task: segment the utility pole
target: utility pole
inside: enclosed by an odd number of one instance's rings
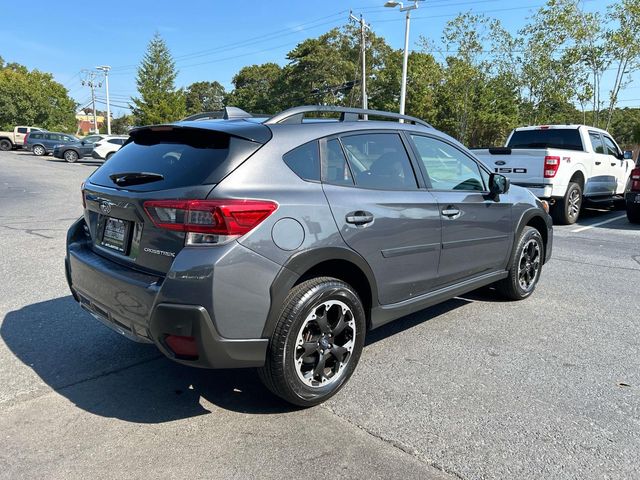
[[[107,65],[102,65],[95,68],[104,72],[105,83],[106,91],[106,99],[107,109],[106,113],[107,117],[107,134],[111,136],[111,127],[110,110],[109,89],[108,74],[111,67]]]
[[[360,25],[360,36],[361,58],[361,78],[362,106],[363,110],[368,108],[368,101],[366,89],[366,30],[371,28],[365,23],[362,13],[358,19],[351,10],[349,17],[349,20]]]
[[[97,81],[97,72],[92,70],[83,70],[84,78],[82,81],[82,86],[89,86],[91,90],[91,97],[93,113],[94,133],[99,133],[96,110],[95,95],[95,87],[101,88],[102,83]]]

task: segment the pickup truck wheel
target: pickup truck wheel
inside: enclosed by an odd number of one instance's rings
[[[364,345],[365,329],[365,313],[360,299],[351,286],[337,279],[329,277],[318,277],[304,282],[293,288],[285,300],[281,314],[271,338],[265,365],[257,371],[264,385],[275,394],[292,404],[307,407],[319,404],[331,397],[347,382],[356,367]]]
[[[37,145],[32,148],[32,153],[37,156],[41,156],[45,155],[46,152],[43,146],[39,145]]]
[[[628,221],[632,223],[640,223],[640,208],[635,208],[627,206],[626,214],[627,214]]]
[[[3,139],[1,140],[0,141],[0,150],[3,151],[9,151],[11,150],[13,146],[11,142],[9,140]]]
[[[523,230],[514,249],[510,260],[508,276],[504,279],[496,284],[497,291],[509,300],[522,300],[530,296],[534,291],[540,277],[543,262],[544,250],[544,246],[541,235],[538,230],[527,225]]]
[[[578,220],[582,204],[582,189],[578,183],[570,182],[565,195],[562,199],[558,201],[552,210],[552,216],[555,223],[563,225],[569,225],[574,224]]]
[[[64,158],[67,162],[72,163],[76,162],[78,159],[78,154],[73,150],[67,150],[64,154]]]

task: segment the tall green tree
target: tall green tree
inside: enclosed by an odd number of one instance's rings
[[[221,110],[224,106],[226,94],[224,87],[217,81],[203,81],[196,82],[188,86],[185,92],[185,96],[186,110],[187,114],[193,114],[201,112]]]
[[[75,132],[76,128],[75,110],[76,104],[74,100],[69,97],[67,89],[53,79],[53,75],[35,70],[30,71],[24,66],[14,63],[5,64],[0,61],[0,129],[12,129],[17,125],[33,125],[56,131]]]
[[[177,72],[172,56],[165,42],[159,34],[155,35],[149,43],[145,54],[137,72],[136,80],[139,96],[132,99],[132,113],[138,125],[144,125],[166,123],[176,121],[184,117],[186,113],[186,106],[183,92],[175,87]]]
[[[228,99],[227,104],[236,106],[250,112],[270,114],[277,112],[282,104],[281,99],[282,91],[281,87],[282,83],[282,70],[280,66],[274,63],[267,63],[259,65],[253,65],[244,67],[233,77],[232,81],[234,88]]]

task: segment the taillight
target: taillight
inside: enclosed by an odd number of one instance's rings
[[[545,156],[544,161],[544,178],[551,178],[555,177],[559,167],[560,163],[560,156]]]
[[[81,186],[82,204],[84,209],[86,209],[86,205],[85,190],[85,182],[82,182]]]
[[[638,168],[634,168],[631,172],[631,185],[630,187],[631,191],[640,191],[640,167],[636,167]]]
[[[187,245],[208,244],[222,244],[241,236],[251,231],[279,207],[275,202],[260,200],[175,200],[145,201],[144,206],[145,211],[156,227],[164,229],[188,233],[185,241]]]
[[[23,140],[23,144],[26,144],[27,143],[28,135],[29,137],[29,133],[28,131],[25,135],[25,136]]]

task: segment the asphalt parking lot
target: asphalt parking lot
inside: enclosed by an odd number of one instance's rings
[[[262,387],[253,371],[205,371],[179,366],[160,356],[154,347],[132,343],[98,323],[73,302],[64,280],[63,261],[66,228],[81,214],[80,182],[100,163],[92,162],[70,164],[21,152],[0,153],[0,478],[283,478],[288,477],[466,479],[489,478],[537,479],[637,478],[640,460],[640,227],[628,223],[623,211],[587,210],[577,225],[555,228],[553,260],[543,269],[541,282],[533,298],[517,303],[502,302],[489,290],[470,293],[371,332],[359,366],[348,385],[327,404],[308,410],[293,409],[273,397]]]

